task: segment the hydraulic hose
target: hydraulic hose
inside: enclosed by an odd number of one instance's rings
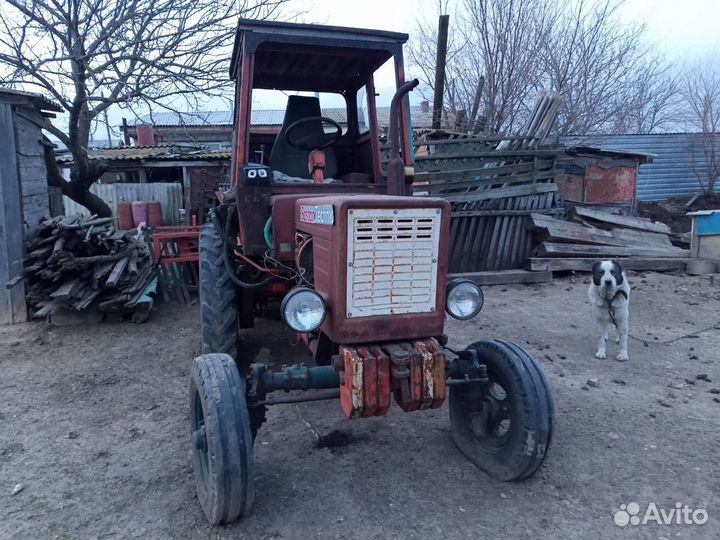
[[[211,212],[211,220],[216,231],[220,237],[223,245],[223,259],[226,273],[237,286],[248,289],[258,288],[265,285],[275,279],[274,277],[270,277],[258,283],[247,283],[236,276],[234,266],[230,257],[230,252],[229,245],[231,244],[225,234],[216,212]]]

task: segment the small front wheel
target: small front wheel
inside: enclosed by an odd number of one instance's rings
[[[202,354],[194,360],[191,373],[190,392],[190,411],[192,446],[192,458],[197,494],[201,506],[209,522],[214,525],[231,522],[249,513],[254,499],[254,466],[252,433],[245,395],[245,385],[232,358],[228,354]]]
[[[482,388],[478,382],[451,387],[449,398],[450,416],[454,441],[466,457],[492,477],[502,481],[513,481],[529,477],[539,469],[545,459],[551,442],[554,416],[554,406],[551,390],[539,366],[527,352],[515,343],[498,340],[477,342],[469,347],[476,349],[478,362],[487,366],[488,384]]]

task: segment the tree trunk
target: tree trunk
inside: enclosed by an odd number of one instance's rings
[[[87,209],[91,214],[95,214],[99,217],[112,217],[112,211],[104,200],[89,191],[91,185],[102,175],[102,166],[94,163],[84,169],[93,174],[89,176],[81,177],[77,172],[76,167],[71,174],[71,181],[66,181],[60,173],[54,153],[54,146],[49,139],[43,137],[44,153],[44,159],[46,168],[48,185],[60,188],[63,194]]]

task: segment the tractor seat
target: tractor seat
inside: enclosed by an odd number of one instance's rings
[[[292,177],[311,179],[308,166],[309,152],[290,146],[285,137],[288,126],[303,118],[322,116],[318,97],[293,95],[288,97],[288,101],[281,129],[276,138],[269,156],[269,166],[273,169]],[[325,134],[320,120],[302,124],[293,130],[293,141],[304,139],[322,141]],[[334,178],[337,174],[337,163],[334,150],[330,147],[324,150],[326,163],[324,174],[326,178]]]

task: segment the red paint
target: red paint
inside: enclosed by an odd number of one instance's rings
[[[200,228],[196,226],[162,226],[154,229],[152,233],[153,249],[156,264],[168,264],[180,262],[198,262],[199,258],[199,240]]]
[[[133,222],[132,207],[130,202],[119,202],[117,206],[118,226],[120,230],[129,230],[133,228]]]
[[[160,201],[147,201],[147,223],[148,227],[153,228],[157,227],[162,226],[163,222],[162,213],[162,206]]]
[[[152,125],[140,124],[136,126],[136,145],[141,147],[144,146],[156,146],[157,142],[153,127]]]
[[[622,166],[603,168],[590,163],[586,168],[585,193],[585,202],[598,204],[615,203],[622,203],[631,204],[635,198],[637,177],[637,167]]]
[[[147,201],[133,201],[131,205],[132,211],[133,226],[138,227],[142,223],[147,224],[148,220],[148,216]]]
[[[364,408],[360,415],[363,417],[371,417],[377,415],[378,403],[378,386],[377,382],[378,374],[378,367],[376,358],[366,348],[358,348],[358,352],[362,359],[363,365],[363,384]]]
[[[322,184],[324,179],[324,171],[326,163],[325,160],[325,153],[321,150],[314,150],[308,154],[308,168],[314,183],[318,184]]]

